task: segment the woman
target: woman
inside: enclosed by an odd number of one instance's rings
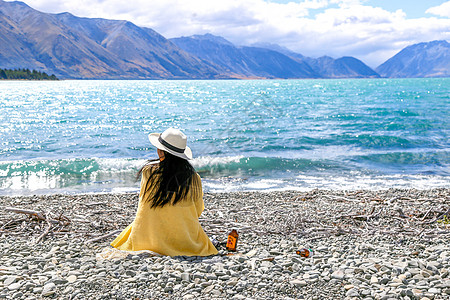
[[[204,209],[203,194],[200,177],[187,160],[192,158],[192,153],[190,148],[186,146],[186,137],[180,130],[169,128],[161,134],[153,133],[149,135],[150,142],[156,147],[159,158],[159,163],[149,162],[138,172],[142,176],[138,207],[135,219],[111,244],[115,248],[128,251],[149,250],[165,255],[174,256],[182,255],[189,256],[207,256],[217,254],[217,250],[203,230],[198,219]]]

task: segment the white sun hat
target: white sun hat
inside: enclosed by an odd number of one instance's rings
[[[179,130],[174,128],[168,128],[161,134],[157,133],[153,133],[149,134],[148,138],[152,145],[161,150],[163,150],[171,154],[184,159],[191,159],[193,158],[191,149],[187,145],[187,139],[186,135]]]

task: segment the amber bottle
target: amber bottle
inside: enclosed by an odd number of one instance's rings
[[[297,254],[303,257],[307,258],[312,256],[313,255],[313,251],[311,249],[303,248],[304,249],[297,250],[296,253]]]
[[[228,237],[226,247],[228,251],[236,251],[237,244],[238,238],[239,235],[235,229],[234,229],[229,233]]]

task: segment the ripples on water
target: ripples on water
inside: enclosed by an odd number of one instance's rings
[[[0,194],[64,192],[120,191],[137,190],[138,186],[134,179],[135,172],[146,159],[156,156],[147,139],[147,133],[160,132],[170,126],[181,128],[187,135],[196,159],[192,162],[203,178],[205,187],[211,191],[264,189],[359,188],[418,187],[449,187],[449,125],[450,79],[360,79],[354,80],[178,81],[71,81],[49,82],[0,82]]]

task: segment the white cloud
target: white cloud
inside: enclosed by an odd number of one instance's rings
[[[365,0],[305,0],[283,4],[271,2],[267,0],[153,0],[129,0],[125,2],[121,0],[24,0],[28,5],[45,12],[70,12],[77,16],[128,20],[140,26],[150,27],[168,38],[188,35],[210,33],[224,37],[237,45],[247,45],[258,42],[277,43],[305,55],[315,57],[326,55],[337,57],[346,55],[357,57],[372,67],[376,67],[404,47],[414,43],[439,39],[450,40],[450,19],[433,17],[414,19],[408,19],[402,10],[391,12],[378,7],[364,5]],[[438,7],[429,8],[426,12],[442,15],[450,5],[446,2]]]
[[[449,17],[450,19],[450,1],[447,1],[438,6],[432,7],[426,10],[426,13],[428,13],[443,17]]]

